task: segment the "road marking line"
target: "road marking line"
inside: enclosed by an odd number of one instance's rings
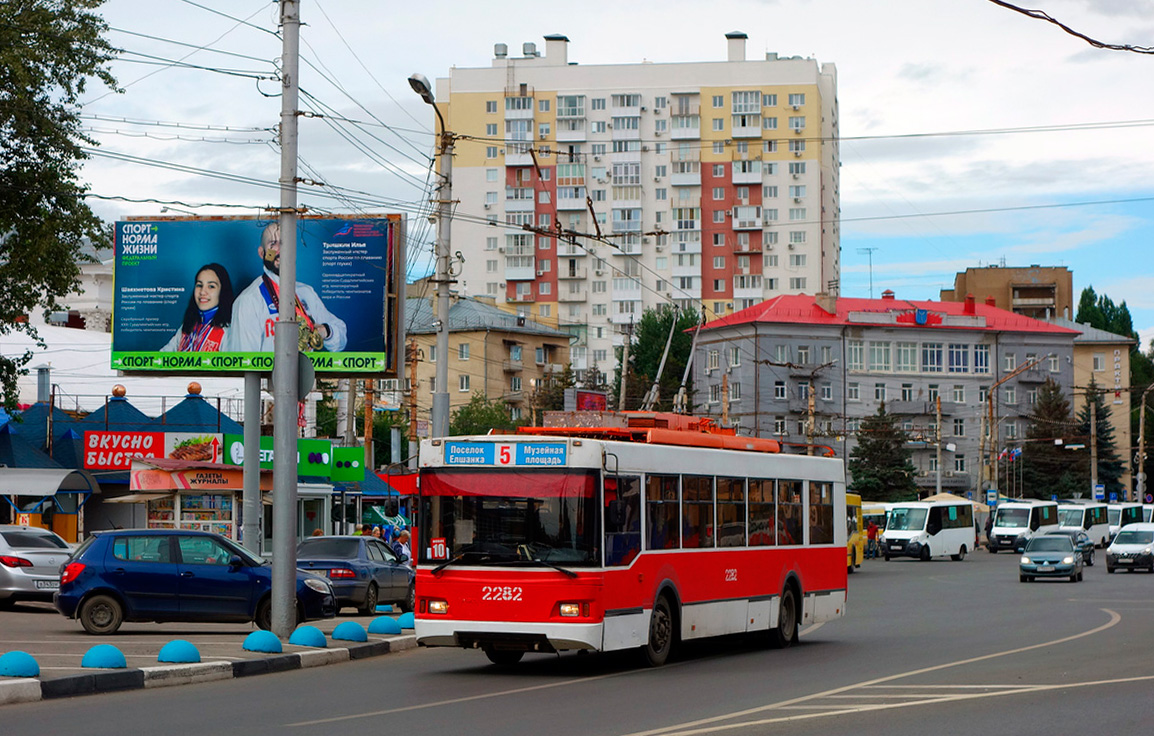
[[[1121,620],[1121,616],[1110,609],[1101,609],[1111,617],[1105,624],[1083,632],[1051,641],[922,668],[874,679],[784,701],[712,717],[631,734],[626,736],[682,736],[776,722],[772,719],[741,724],[698,729],[698,727],[752,715],[850,691],[859,688],[874,686],[922,674],[979,662],[1061,644],[1096,634],[1113,627]],[[954,699],[963,699],[969,697],[986,697],[990,694],[958,695]],[[872,708],[897,707],[901,706],[879,705]],[[936,701],[918,701],[918,705]],[[1024,692],[1022,689],[1011,692]],[[816,717],[811,715],[803,718]]]

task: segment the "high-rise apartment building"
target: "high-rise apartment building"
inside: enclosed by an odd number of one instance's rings
[[[590,65],[570,63],[566,36],[546,36],[544,56],[527,42],[521,58],[510,57],[505,44],[497,44],[490,68],[455,68],[436,85],[448,129],[458,136],[453,163],[452,250],[465,256],[457,289],[495,297],[501,306],[568,331],[575,337],[570,359],[579,375],[592,366],[611,373],[625,324],[638,321],[644,308],[671,303],[703,310],[709,320],[780,295],[836,291],[840,267],[838,114],[835,65],[797,56],[746,60],[746,34],[729,33],[727,61]]]

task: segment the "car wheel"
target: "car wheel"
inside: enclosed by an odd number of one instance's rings
[[[855,572],[855,568],[853,564],[849,564],[847,567],[847,574],[852,574]]]
[[[1020,574],[1019,579],[1021,583],[1025,583],[1029,581],[1026,575],[1022,574]]]
[[[272,626],[272,609],[271,596],[266,597],[258,604],[254,618],[254,622],[258,628],[265,630],[271,630]],[[299,601],[294,608],[294,619],[291,623],[291,628],[295,628],[297,624],[304,620],[304,616]]]
[[[362,615],[370,615],[375,613],[378,602],[378,588],[375,582],[370,582],[366,594],[364,603],[358,608],[358,612]]]
[[[889,554],[888,553],[884,555],[884,560],[887,562],[889,562],[891,558]]]
[[[1087,558],[1085,562],[1086,567],[1087,566],[1093,566],[1094,564],[1094,556],[1092,551]]]
[[[1083,581],[1084,571],[1079,571],[1077,575],[1077,581],[1079,582]]]
[[[951,555],[951,559],[955,561],[960,561],[964,560],[967,551],[965,546],[963,545],[957,554]]]
[[[1115,568],[1111,566],[1107,565],[1107,571],[1109,574],[1113,574],[1115,572]]]
[[[1078,582],[1078,573],[1073,573],[1075,574],[1071,574],[1069,578],[1070,582],[1074,583]]]
[[[8,610],[14,607],[15,603],[14,598],[10,597],[4,599],[0,599],[0,610]]]
[[[415,609],[415,584],[410,584],[405,599],[399,603],[402,612],[413,612]]]
[[[515,665],[522,659],[524,652],[511,650],[501,650],[490,647],[486,647],[484,651],[489,660],[494,664],[498,666],[505,667]]]
[[[928,545],[923,546],[920,554],[920,560],[924,562],[925,561],[929,561],[931,558],[930,551]]]
[[[97,595],[85,600],[79,609],[78,617],[85,631],[90,634],[101,635],[111,634],[118,630],[123,621],[123,608],[119,601],[109,595]]]
[[[997,549],[996,547],[990,546],[989,545],[988,550],[991,554],[996,554],[998,550]]]

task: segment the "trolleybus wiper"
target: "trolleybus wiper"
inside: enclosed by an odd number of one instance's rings
[[[432,569],[431,574],[437,575],[447,567],[461,561],[469,553],[463,553],[455,556],[444,562]]]
[[[527,545],[523,545],[518,549],[524,557],[526,561],[532,562],[558,571],[572,578],[578,578],[577,573],[536,556],[528,551]]]

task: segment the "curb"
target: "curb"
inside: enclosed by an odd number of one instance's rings
[[[367,658],[417,648],[415,634],[402,636],[339,648],[318,649],[249,660],[170,665],[118,670],[106,670],[45,680],[36,678],[0,680],[0,705],[147,688],[176,686],[296,670]]]

